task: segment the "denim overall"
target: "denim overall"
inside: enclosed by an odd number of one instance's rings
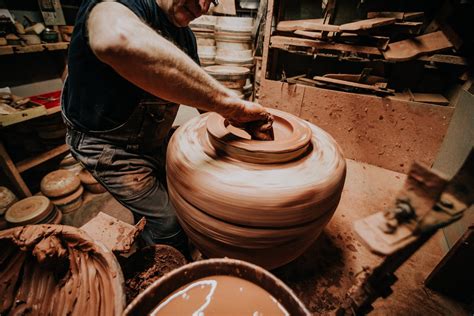
[[[146,244],[164,243],[174,246],[181,250],[186,249],[186,237],[177,220],[175,211],[169,200],[167,192],[165,162],[167,145],[171,135],[170,130],[177,113],[179,105],[150,96],[140,101],[126,122],[115,128],[105,131],[79,131],[66,116],[63,109],[63,117],[67,126],[66,142],[69,146],[72,154],[118,201],[133,212],[136,221],[145,216],[147,221],[142,237]]]

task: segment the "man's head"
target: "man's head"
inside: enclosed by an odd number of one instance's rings
[[[197,18],[208,11],[210,6],[211,0],[156,0],[159,6],[167,15],[170,21],[175,25],[179,27],[184,27],[188,25],[191,21]]]

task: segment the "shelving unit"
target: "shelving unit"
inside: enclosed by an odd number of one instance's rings
[[[33,45],[28,45],[24,46],[16,45],[0,46],[0,56],[3,55],[24,54],[29,53],[34,53],[48,51],[63,50],[67,50],[69,46],[69,42],[59,42],[57,43],[48,43]]]
[[[377,69],[388,65],[396,69],[393,63],[384,59],[380,50],[376,47],[350,45],[294,36],[289,38],[276,30],[278,23],[285,20],[312,19],[323,18],[321,8],[317,7],[317,3],[303,0],[297,3],[287,0],[269,0],[265,28],[265,37],[259,102],[265,106],[279,109],[292,113],[317,125],[329,132],[341,146],[346,157],[395,171],[406,173],[412,161],[417,160],[429,165],[433,163],[448,128],[454,109],[451,105],[443,106],[373,95],[332,90],[321,87],[286,82],[288,78],[308,72],[311,67],[320,67],[324,69],[330,65],[345,65],[350,63]],[[418,58],[420,68],[425,62],[427,69],[434,66],[430,64],[435,55]],[[466,63],[462,58],[456,58],[455,63]]]

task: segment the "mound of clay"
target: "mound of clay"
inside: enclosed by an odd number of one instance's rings
[[[133,255],[127,262],[123,268],[126,281],[126,290],[127,304],[131,302],[136,296],[142,292],[155,281],[167,273],[186,264],[187,263],[185,257],[177,250],[171,246],[163,245],[155,245],[153,246],[145,247]]]

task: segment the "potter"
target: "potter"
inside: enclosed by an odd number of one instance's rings
[[[187,239],[176,218],[175,210],[170,203],[166,186],[165,155],[173,121],[177,113],[179,104],[185,104],[204,111],[215,111],[231,121],[241,123],[259,121],[270,124],[270,116],[262,106],[257,103],[241,100],[236,93],[213,78],[200,67],[195,36],[188,26],[190,22],[208,11],[211,0],[157,0],[143,1],[123,0],[109,1],[83,0],[79,10],[69,48],[68,65],[69,74],[62,93],[62,113],[68,129],[66,139],[72,154],[98,182],[122,204],[132,211],[136,220],[145,217],[147,221],[142,237],[147,245],[159,243],[171,245],[187,253]]]

